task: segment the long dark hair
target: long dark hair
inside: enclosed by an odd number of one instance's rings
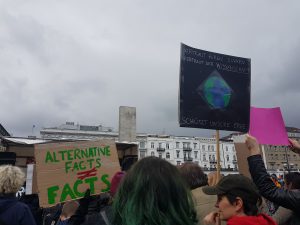
[[[196,214],[193,208],[193,203],[190,192],[180,175],[177,168],[165,160],[154,157],[146,157],[137,162],[129,171],[126,175],[115,197],[113,205],[113,220],[115,225],[175,225],[191,225],[196,224]]]
[[[208,185],[208,180],[207,175],[203,172],[201,168],[198,164],[191,162],[186,162],[178,167],[180,173],[189,186],[191,190],[207,185]]]

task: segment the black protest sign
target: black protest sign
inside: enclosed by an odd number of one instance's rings
[[[179,122],[181,127],[189,127],[209,129],[247,132],[249,127],[250,107],[250,76],[251,74],[250,59],[220,54],[197,49],[181,44],[180,79],[179,108]]]

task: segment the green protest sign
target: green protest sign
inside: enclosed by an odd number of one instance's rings
[[[47,207],[62,202],[83,197],[86,189],[90,189],[92,194],[97,194],[109,191],[111,178],[120,168],[115,142],[112,140],[100,140],[98,141],[86,141],[57,143],[43,144],[35,145],[36,170],[37,178],[37,186],[41,207]]]

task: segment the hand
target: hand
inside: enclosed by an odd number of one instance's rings
[[[289,141],[291,144],[290,149],[294,152],[298,154],[300,154],[300,145],[298,141],[294,139],[290,139],[289,137]]]
[[[212,212],[210,213],[204,217],[203,221],[205,225],[220,225],[220,221],[219,214],[218,212]]]
[[[248,150],[249,148],[250,155],[256,155],[261,154],[258,142],[257,142],[256,138],[248,134],[246,136],[246,140],[245,142],[247,146]]]

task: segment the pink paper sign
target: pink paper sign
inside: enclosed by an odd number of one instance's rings
[[[281,112],[279,107],[273,108],[261,108],[251,107],[250,112],[250,126],[249,131],[250,135],[255,136],[260,144],[264,144],[282,146],[286,146],[290,145]]]

